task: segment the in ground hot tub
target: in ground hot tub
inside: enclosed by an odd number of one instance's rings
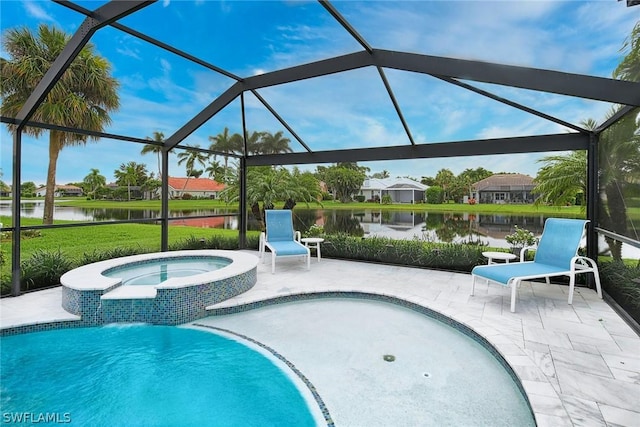
[[[187,250],[136,255],[108,260],[82,266],[66,273],[61,278],[62,290],[62,305],[65,310],[82,317],[82,321],[88,324],[97,324],[117,322],[142,322],[155,324],[172,325],[188,322],[206,316],[206,307],[228,299],[251,289],[256,284],[258,257],[245,252],[218,250]]]
[[[119,278],[123,285],[149,285],[153,286],[158,285],[170,279],[180,277],[187,277],[218,270],[227,266],[233,262],[230,258],[217,256],[201,255],[195,256],[173,257],[154,258],[156,259],[138,261],[110,268],[102,272],[102,275],[113,278]]]

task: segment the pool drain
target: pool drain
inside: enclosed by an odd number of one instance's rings
[[[427,372],[423,373],[423,376],[426,378],[430,378],[431,376],[431,374]]]
[[[393,355],[387,354],[383,356],[383,360],[388,361],[386,362],[391,362],[395,361],[395,356]]]

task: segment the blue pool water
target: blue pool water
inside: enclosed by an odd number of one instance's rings
[[[156,285],[170,278],[179,277],[184,277],[217,270],[229,265],[232,261],[228,258],[208,256],[210,257],[203,257],[166,258],[149,261],[143,261],[112,268],[102,273],[105,277],[122,278],[122,285]]]
[[[177,327],[137,325],[111,326],[58,330],[3,337],[0,341],[2,352],[0,375],[0,404],[3,421],[28,413],[33,419],[49,417],[49,421],[71,421],[70,425],[95,426],[308,426],[316,425],[306,402],[290,378],[263,355],[237,342],[209,332]]]

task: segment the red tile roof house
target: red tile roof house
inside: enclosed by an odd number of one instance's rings
[[[188,194],[193,198],[206,198],[215,199],[219,197],[219,193],[225,188],[224,184],[218,182],[208,178],[182,178],[168,177],[169,197],[173,199],[179,199]]]
[[[534,187],[533,178],[527,175],[519,174],[495,174],[473,184],[471,197],[480,203],[495,203],[499,204],[510,203],[533,203],[536,197],[530,192]]]

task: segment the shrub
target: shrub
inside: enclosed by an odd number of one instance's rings
[[[39,230],[22,230],[20,234],[22,240],[42,237],[41,231]],[[12,240],[13,236],[13,231],[6,231],[1,234],[0,238],[3,240]]]
[[[238,236],[214,235],[207,238],[192,236],[169,245],[169,251],[186,250],[212,249],[231,250],[237,250],[239,246]],[[259,235],[254,233],[247,235],[247,248],[252,249],[257,249],[259,242]]]
[[[194,197],[189,193],[186,193],[181,196],[182,201],[183,200],[190,200]]]
[[[356,194],[355,199],[357,202],[361,202],[361,203],[365,201],[365,196],[363,195],[357,195]]]
[[[619,260],[612,260],[611,262],[599,262],[599,271],[603,289],[637,322],[640,323],[640,283],[638,283],[640,276],[640,265],[630,266]]]
[[[382,204],[390,204],[392,203],[392,199],[390,195],[386,194],[382,196]]]
[[[189,236],[188,238],[182,239],[179,241],[169,245],[168,249],[171,251],[184,250],[198,250],[207,248],[206,245],[206,238],[200,238],[193,236]]]
[[[59,249],[54,252],[49,252],[42,250],[38,250],[33,253],[31,257],[21,263],[21,290],[36,289],[60,285],[60,277],[66,272],[70,270],[74,267],[74,263],[62,252]]]
[[[431,186],[426,190],[425,195],[426,202],[430,204],[439,204],[443,203],[444,197],[444,191],[441,187],[437,186]]]
[[[324,227],[316,224],[314,224],[310,226],[308,230],[303,233],[303,237],[315,237],[322,236],[324,233]]]
[[[7,295],[11,293],[11,288],[12,282],[11,284],[12,279],[11,274],[7,274],[3,272],[0,275],[0,295]]]
[[[426,242],[421,240],[395,240],[388,238],[361,238],[350,236],[346,234],[326,235],[323,247],[323,255],[336,258],[380,262],[391,264],[412,266],[468,272],[476,265],[485,263],[482,253],[483,247],[472,245],[448,244]]]
[[[514,248],[520,248],[526,246],[531,246],[537,243],[537,239],[535,237],[533,233],[525,229],[520,228],[515,224],[515,231],[511,234],[505,236],[506,242],[510,244]]]
[[[10,271],[6,272],[4,266],[7,262],[7,258],[4,249],[0,247],[0,295],[6,295],[11,292],[12,278]]]
[[[137,247],[118,247],[110,249],[104,250],[95,250],[89,253],[84,253],[79,261],[78,265],[84,265],[105,260],[128,256],[140,254],[149,252],[149,250],[145,250],[139,246]]]

